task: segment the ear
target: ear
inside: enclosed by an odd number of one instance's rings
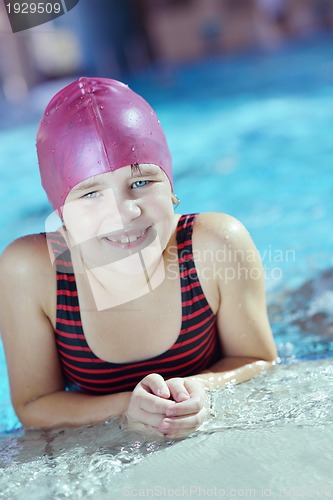
[[[180,203],[180,200],[173,192],[171,197],[172,201],[173,204],[175,209]]]

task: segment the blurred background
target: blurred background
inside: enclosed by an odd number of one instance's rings
[[[12,34],[3,4],[0,5],[0,91],[2,100],[13,109],[14,105],[21,102],[30,90],[44,82],[80,74],[110,76],[120,79],[135,75],[149,68],[154,67],[161,82],[167,85],[170,70],[174,65],[185,64],[211,57],[251,51],[273,51],[292,40],[309,38],[325,32],[333,32],[333,2],[329,0],[96,0],[80,0],[79,4],[71,11],[63,16],[39,27]],[[8,126],[8,117],[2,116],[2,126]]]

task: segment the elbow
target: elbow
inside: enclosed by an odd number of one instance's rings
[[[13,404],[14,409],[17,416],[23,427],[30,430],[37,429],[51,429],[55,426],[52,424],[52,419],[45,419],[40,411],[39,412],[35,404],[33,403],[37,400],[33,400],[23,404]]]
[[[27,429],[35,429],[39,427],[38,422],[38,420],[34,414],[34,412],[31,412],[29,407],[29,403],[26,404],[14,405],[13,404],[16,415],[18,418],[23,427]]]
[[[280,362],[280,357],[279,359],[278,353],[276,349],[276,347],[274,350],[266,360],[265,358],[265,361],[270,362],[272,365],[273,366]]]
[[[258,361],[260,361],[264,362],[273,366],[279,362],[279,359],[276,353],[275,355],[265,356],[258,358]]]
[[[255,360],[253,364],[260,371],[258,372],[270,370],[272,368],[279,362],[279,358],[276,356],[268,356],[266,357],[262,357]]]
[[[277,350],[275,344],[266,349],[263,353],[262,351],[258,357],[257,355],[257,360],[260,361],[267,362],[265,363],[270,364],[273,366],[279,362],[279,359]]]
[[[275,347],[268,351],[261,353],[255,357],[253,357],[251,361],[249,363],[254,365],[255,366],[260,370],[258,371],[264,371],[269,369],[273,367],[278,363],[279,363],[279,358],[276,350]]]

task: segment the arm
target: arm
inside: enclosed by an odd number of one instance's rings
[[[0,329],[5,351],[13,406],[22,424],[27,427],[49,428],[84,425],[104,421],[113,416],[119,416],[126,411],[133,395],[137,395],[140,386],[133,393],[127,392],[103,396],[95,396],[66,391],[57,352],[51,318],[56,308],[55,272],[51,266],[45,238],[39,235],[22,238],[14,242],[5,250],[0,259]],[[131,406],[133,416],[147,424],[157,427],[171,402],[153,394],[165,389],[165,382],[153,375],[144,384],[146,391],[144,399],[145,411],[140,411],[135,405]]]
[[[259,254],[249,234],[243,225],[232,217],[221,214],[205,214],[209,219],[209,237],[211,247],[217,251],[222,249],[226,258],[218,264],[216,275],[216,288],[218,295],[217,324],[223,355],[223,359],[209,370],[210,374],[215,374],[213,383],[216,387],[223,386],[230,381],[241,382],[270,367],[276,361],[277,353],[268,318],[265,291],[264,271]],[[202,374],[205,380],[209,379],[209,374]]]
[[[0,259],[0,327],[6,358],[13,406],[21,422],[28,427],[50,427],[87,424],[99,421],[121,412],[125,407],[129,398],[128,394],[121,394],[114,396],[93,397],[66,391],[57,353],[52,326],[46,312],[50,307],[50,301],[55,306],[50,298],[55,297],[55,275],[50,262],[44,237],[36,235],[22,238],[14,242],[5,250]]]
[[[217,252],[223,250],[227,258],[221,262],[214,262],[217,266],[213,275],[217,277],[215,283],[217,310],[217,323],[223,356],[221,360],[204,372],[183,379],[183,383],[186,388],[190,382],[196,382],[197,388],[193,393],[193,397],[174,406],[167,411],[168,418],[164,420],[169,424],[170,432],[179,436],[185,431],[191,417],[201,415],[201,422],[204,417],[203,405],[204,399],[197,386],[204,387],[204,391],[226,386],[231,383],[238,383],[249,380],[257,374],[270,368],[275,364],[277,356],[275,345],[269,323],[266,305],[263,268],[258,253],[248,232],[236,219],[222,214],[201,214],[198,230],[195,235],[197,248],[201,246],[201,241],[205,241],[205,247]]]
[[[276,364],[275,360],[270,361],[260,360],[252,358],[240,357],[229,357],[219,361],[208,370],[190,378],[201,383],[206,390],[212,390],[216,388],[220,388],[225,387],[230,384],[241,383],[249,380],[260,373],[266,371]]]

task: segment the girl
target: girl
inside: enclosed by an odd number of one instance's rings
[[[21,422],[28,427],[78,426],[103,421],[113,416],[124,416],[130,425],[152,428],[171,439],[186,436],[200,426],[206,415],[205,403],[208,390],[234,382],[245,381],[275,363],[276,351],[266,312],[263,271],[259,256],[246,229],[235,218],[219,213],[180,215],[174,213],[173,206],[178,201],[173,192],[171,157],[164,134],[156,115],[148,103],[123,84],[114,80],[99,78],[81,78],[59,92],[47,106],[37,133],[37,150],[42,184],[55,211],[61,218],[60,227],[55,231],[20,238],[6,248],[0,259],[0,325],[7,361],[13,406]]]

